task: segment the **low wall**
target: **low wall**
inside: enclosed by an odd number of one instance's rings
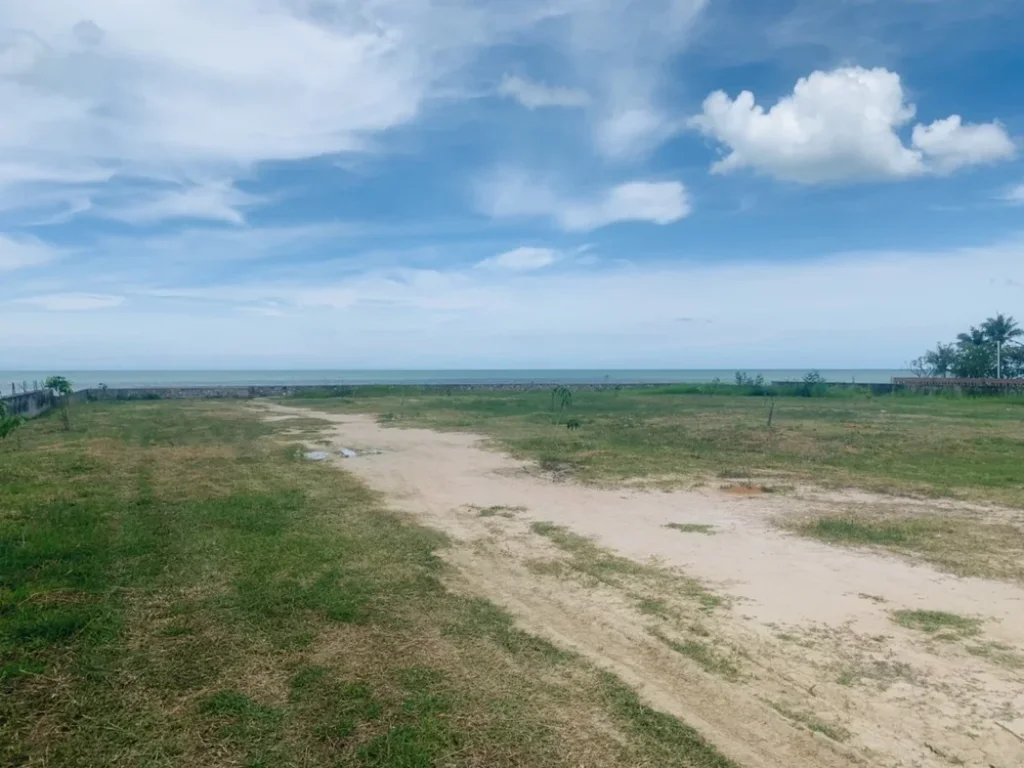
[[[1000,393],[1015,394],[1024,393],[1024,379],[965,378],[921,377],[894,378],[893,383],[900,388],[919,393],[933,393],[955,391],[971,394],[996,394]]]
[[[39,390],[0,398],[5,404],[10,415],[26,418],[32,418],[46,412],[55,406],[56,400],[51,392],[44,390]]]

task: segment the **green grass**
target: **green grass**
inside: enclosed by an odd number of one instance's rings
[[[714,535],[715,531],[715,526],[707,524],[681,523],[669,523],[663,527],[685,533],[698,533],[708,535]]]
[[[329,410],[387,414],[386,424],[475,431],[495,438],[503,448],[559,473],[596,483],[629,481],[663,487],[687,486],[719,476],[777,490],[803,483],[980,499],[1024,507],[1024,489],[1018,470],[1024,460],[1024,397],[960,398],[897,395],[874,397],[861,393],[844,393],[843,397],[777,398],[773,430],[768,430],[765,398],[730,395],[737,390],[722,386],[721,394],[709,395],[706,388],[677,386],[622,391],[576,391],[566,415],[582,420],[583,428],[573,432],[552,424],[549,392],[436,392],[413,388],[404,394],[381,387],[354,391],[350,397],[302,401],[302,405]]]
[[[486,601],[455,595],[443,586],[445,537],[386,512],[380,499],[344,471],[300,460],[276,433],[294,425],[263,423],[239,404],[140,402],[91,404],[73,408],[71,433],[63,433],[56,418],[44,417],[26,425],[17,444],[0,444],[0,765],[188,765],[421,767],[436,765],[642,765],[727,766],[729,762],[685,725],[640,704],[630,690],[567,652],[518,628],[509,616]]]
[[[930,610],[898,610],[891,615],[897,625],[931,634],[941,639],[960,639],[975,636],[981,632],[981,620],[947,612]]]

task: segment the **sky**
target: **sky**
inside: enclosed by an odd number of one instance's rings
[[[0,3],[0,369],[116,368],[894,368],[996,312],[1024,315],[1024,4],[1011,0],[452,0],[34,0]]]

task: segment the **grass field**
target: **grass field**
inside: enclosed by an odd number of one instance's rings
[[[454,594],[444,587],[443,537],[384,510],[380,499],[343,471],[300,460],[267,423],[234,403],[137,403],[76,406],[68,434],[54,417],[38,419],[0,446],[0,766],[367,766],[421,768],[428,766],[667,766],[721,768],[732,764],[684,723],[642,705],[631,689],[576,657],[517,629],[507,615],[485,601]],[[589,426],[580,438],[566,438],[526,405],[473,397],[460,412],[445,401],[406,403],[396,419],[455,425],[522,425],[512,442],[520,452],[544,449],[596,476],[615,464],[603,458],[588,466],[575,443],[628,417],[622,409],[601,418],[580,409]],[[658,455],[656,442],[643,455]]]
[[[668,487],[731,480],[765,483],[768,489],[806,483],[994,501],[1024,508],[1024,398],[953,398],[918,396],[777,397],[769,429],[767,397],[692,394],[686,386],[654,389],[574,392],[571,404],[563,410],[547,391],[424,393],[418,390],[355,389],[352,396],[299,402],[325,410],[377,413],[384,423],[477,432],[491,436],[513,453],[587,482],[637,481]],[[565,428],[570,418],[579,421],[579,430]]]

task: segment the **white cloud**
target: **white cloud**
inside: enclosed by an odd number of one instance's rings
[[[483,211],[496,218],[552,218],[558,226],[567,231],[589,231],[620,222],[646,222],[664,225],[679,221],[692,213],[688,193],[683,183],[676,181],[633,181],[614,186],[593,197],[575,197],[562,194],[547,182],[532,179],[519,172],[505,171],[484,183],[477,189],[478,205]]]
[[[570,108],[587,106],[590,101],[588,94],[582,90],[564,87],[552,86],[531,81],[518,76],[505,75],[498,87],[498,94],[515,99],[521,104],[530,110],[546,107],[561,107]]]
[[[912,145],[922,151],[932,162],[932,166],[937,172],[948,173],[970,165],[985,164],[1012,158],[1016,151],[1015,145],[1001,124],[996,123],[978,124],[963,124],[961,116],[954,115],[942,120],[938,120],[929,125],[918,125],[913,128]]]
[[[541,269],[553,264],[561,258],[561,253],[553,249],[533,247],[520,247],[483,260],[476,265],[481,268],[523,272]]]
[[[239,225],[246,221],[240,209],[260,202],[259,198],[240,191],[230,181],[204,182],[203,183],[161,191],[142,196],[134,196],[131,201],[102,209],[100,213],[105,217],[136,224],[142,224],[174,219],[205,219]]]
[[[61,254],[60,250],[37,239],[28,237],[15,238],[0,234],[0,272],[44,265],[57,259]]]
[[[18,303],[29,305],[53,312],[84,311],[115,308],[124,303],[124,297],[119,296],[79,293],[59,293],[34,296],[17,300]]]
[[[70,184],[126,179],[170,183],[198,179],[237,179],[255,164],[376,150],[379,135],[416,118],[425,98],[459,89],[455,76],[470,77],[469,61],[504,35],[529,26],[545,15],[525,3],[516,8],[481,8],[471,0],[438,3],[415,0],[241,0],[166,0],[153,4],[106,0],[71,3],[60,0],[0,3],[0,101],[5,107],[0,127],[0,208],[32,184],[32,207],[58,207],[67,201],[52,190]],[[237,206],[203,205],[193,195],[143,209],[142,215],[195,213],[198,206],[224,221],[238,220]]]
[[[164,0],[157,4],[104,0],[34,0],[0,4],[0,101],[5,107],[0,127],[0,206],[40,209],[54,217],[74,215],[86,198],[102,211],[96,188],[126,180],[184,184],[193,179],[239,179],[260,163],[380,150],[385,133],[415,120],[428,98],[473,92],[480,61],[504,43],[550,46],[564,54],[561,77],[579,87],[561,87],[509,76],[501,90],[531,108],[587,106],[597,150],[610,157],[632,157],[672,135],[677,123],[665,112],[663,87],[670,62],[687,45],[690,29],[708,0],[559,0],[555,3],[410,0]],[[215,220],[238,221],[238,206],[211,206]],[[150,207],[174,215],[179,206]]]
[[[829,72],[817,71],[797,82],[793,91],[767,110],[756,104],[754,94],[745,90],[734,100],[720,90],[707,97],[701,114],[691,119],[691,125],[726,146],[730,152],[712,167],[715,172],[724,173],[747,168],[785,180],[807,183],[906,178],[931,172],[948,172],[964,166],[1003,159],[1013,154],[1013,144],[1000,124],[962,125],[958,116],[914,127],[911,147],[905,145],[898,131],[915,117],[915,107],[907,102],[899,75],[882,68],[843,67]]]

